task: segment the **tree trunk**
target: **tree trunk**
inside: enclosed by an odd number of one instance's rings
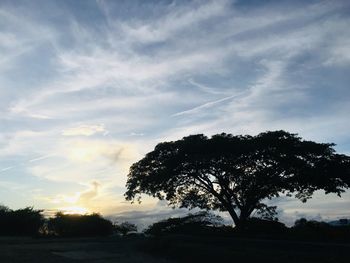
[[[239,217],[236,212],[233,208],[229,208],[228,211],[230,215],[234,222],[236,228],[240,230],[242,230],[246,228],[248,219],[249,219],[250,215],[251,214],[244,211],[246,210],[242,209],[241,209]]]
[[[249,212],[248,208],[240,207],[240,215],[238,216],[232,204],[223,199],[219,199],[221,198],[219,196],[218,198],[225,208],[226,208],[230,215],[237,229],[244,229],[248,220],[249,216],[250,216],[251,212]]]
[[[235,226],[239,225],[240,221],[239,223],[240,220],[235,211],[233,207],[228,207],[227,210],[229,213],[235,225]]]

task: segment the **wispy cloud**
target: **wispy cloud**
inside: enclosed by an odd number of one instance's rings
[[[67,129],[62,131],[62,135],[65,136],[77,136],[81,135],[85,136],[89,136],[93,135],[97,133],[102,133],[106,132],[104,125],[100,124],[98,125],[80,125],[76,127],[70,128]]]
[[[32,159],[29,160],[30,163],[36,162],[44,160],[48,158],[50,158],[54,156],[54,154],[48,154],[50,155],[46,155],[42,156]]]
[[[4,172],[10,170],[14,168],[14,166],[11,166],[7,167],[0,169],[0,172]]]
[[[226,101],[231,100],[231,99],[239,97],[239,95],[233,95],[217,100],[208,102],[201,105],[188,110],[176,113],[172,115],[173,117],[185,115],[187,114],[191,114],[199,112],[201,110],[210,108],[213,106],[218,105],[216,104],[221,104]]]

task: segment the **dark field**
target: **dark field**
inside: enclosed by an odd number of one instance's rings
[[[51,239],[43,238],[34,239],[32,238],[0,238],[0,252],[1,256],[0,263],[8,262],[19,263],[35,262],[52,263],[61,262],[65,263],[76,262],[120,262],[124,263],[149,262],[169,262],[160,258],[154,259],[153,257],[141,252],[138,248],[145,240],[138,238],[70,238],[66,239],[56,238]]]
[[[315,262],[319,263],[326,262],[349,262],[350,243],[304,242],[223,237],[183,236],[170,235],[165,237],[151,238],[137,237],[137,236],[122,238],[118,237],[106,238],[72,238],[68,239],[28,238],[0,238],[0,262],[46,262],[50,263],[59,262],[147,262],[239,262],[281,262],[285,263],[294,262]]]

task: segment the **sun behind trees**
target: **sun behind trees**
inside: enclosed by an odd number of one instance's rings
[[[285,194],[289,196],[293,195],[305,203],[311,197],[314,191],[322,189],[327,193],[335,193],[339,195],[350,186],[350,157],[335,153],[334,144],[306,141],[294,134],[283,131],[270,131],[253,136],[245,135],[236,136],[224,133],[215,135],[209,138],[201,134],[188,136],[180,140],[160,143],[142,159],[131,166],[126,186],[128,190],[125,194],[127,200],[140,201],[142,193],[167,200],[170,205],[191,208],[195,207],[225,211],[229,213],[237,227],[243,227],[251,215],[255,211],[268,219],[275,215],[275,207],[268,207],[263,201]]]

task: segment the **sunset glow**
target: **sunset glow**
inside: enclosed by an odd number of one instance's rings
[[[58,210],[63,212],[63,214],[71,215],[75,214],[80,215],[88,214],[91,212],[87,209],[82,207],[76,206],[73,206],[69,207],[63,207]]]

